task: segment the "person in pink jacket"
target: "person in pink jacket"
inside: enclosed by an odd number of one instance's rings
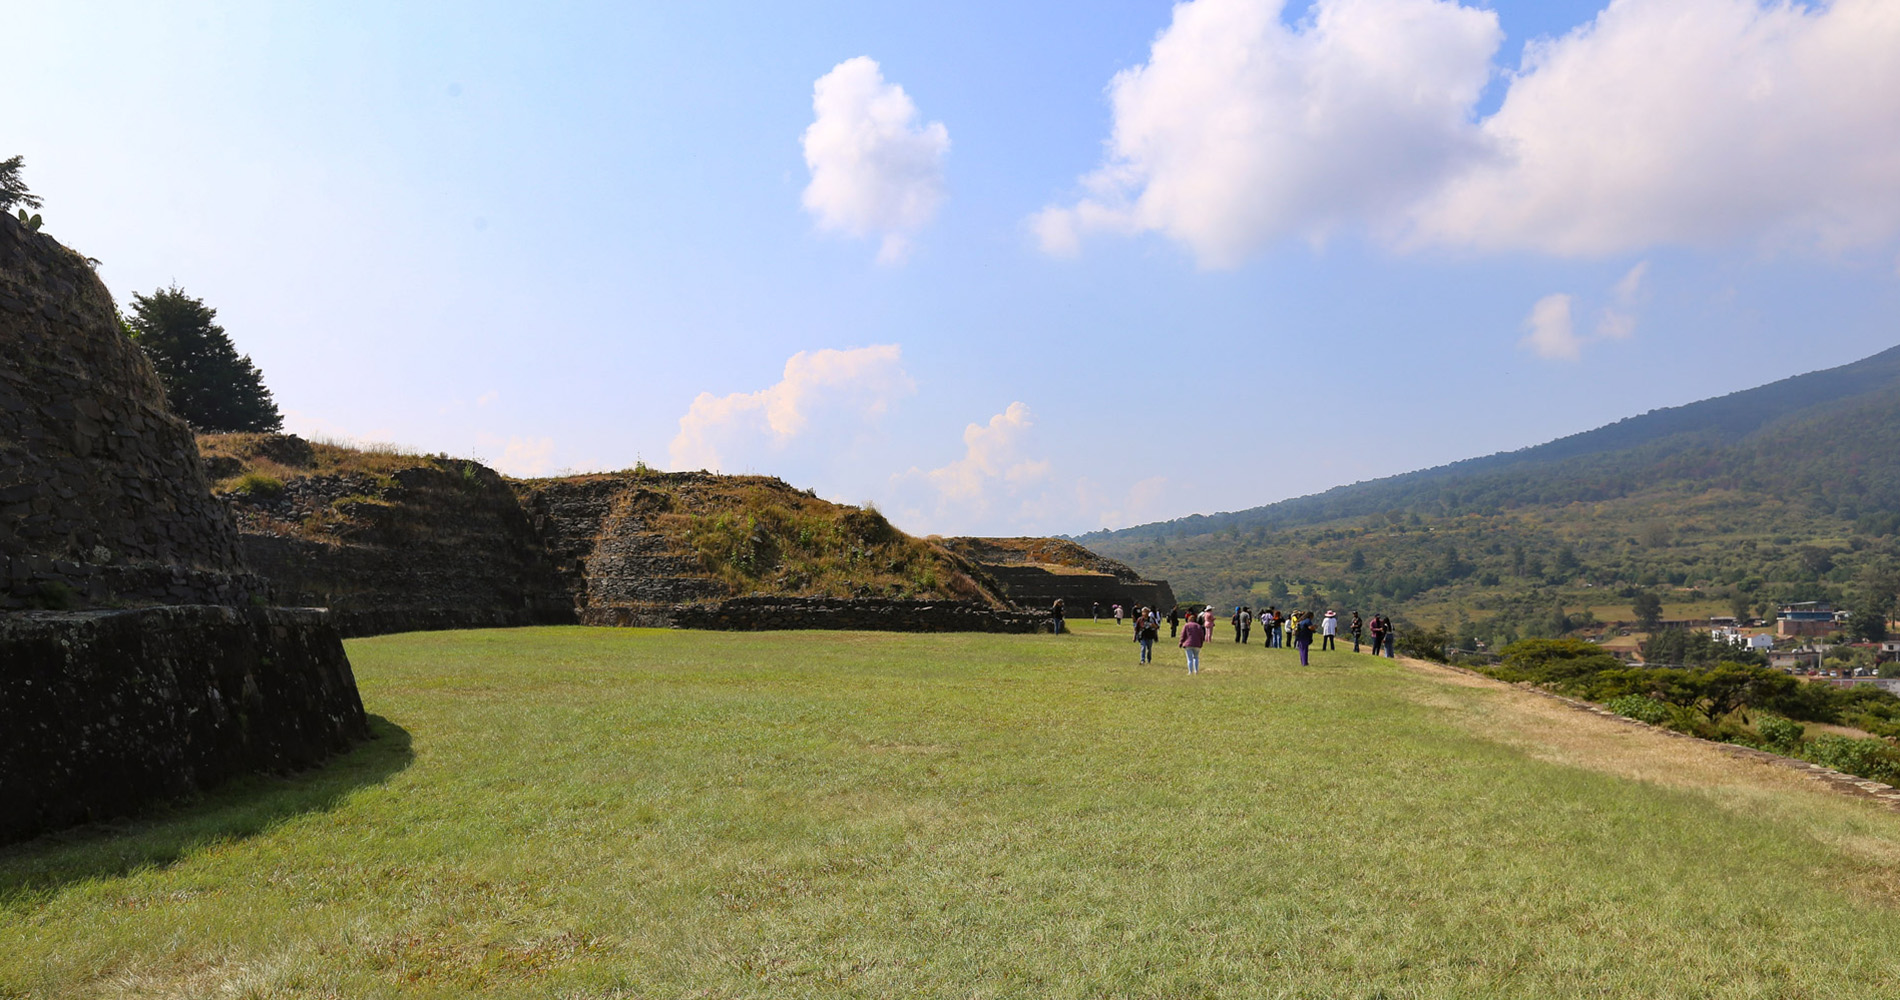
[[[1200,653],[1208,634],[1207,628],[1199,618],[1190,618],[1183,628],[1179,644],[1186,652],[1188,671],[1191,675],[1198,674]]]

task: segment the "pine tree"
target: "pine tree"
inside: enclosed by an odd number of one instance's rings
[[[20,154],[0,161],[0,211],[10,212],[17,206],[35,209],[42,207],[43,203],[40,198],[31,194],[20,176],[24,158]]]
[[[0,213],[13,211],[16,205],[25,207],[18,209],[18,220],[30,230],[38,231],[42,218],[36,213],[29,215],[27,209],[38,209],[44,204],[41,199],[31,194],[21,177],[23,158],[20,154],[0,161]]]
[[[217,312],[175,286],[146,295],[133,294],[133,312],[127,323],[128,333],[157,368],[172,410],[198,430],[214,432],[278,431],[283,420],[259,371],[248,356],[240,356],[222,327],[213,322]]]

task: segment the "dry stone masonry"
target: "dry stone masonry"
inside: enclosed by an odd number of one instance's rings
[[[1072,618],[1086,615],[1091,604],[1099,604],[1104,613],[1116,603],[1126,608],[1145,607],[1172,609],[1177,601],[1168,582],[1144,580],[1131,566],[1097,554],[1074,542],[1052,538],[998,538],[954,537],[940,540],[943,546],[977,564],[1002,587],[1010,602],[1028,608],[1048,608],[1058,597],[1064,601],[1066,614]]]
[[[163,391],[144,354],[121,333],[112,300],[84,257],[10,219],[0,223],[0,608],[73,607],[110,602],[239,604],[263,594],[263,584],[244,569],[235,528],[208,492],[191,430],[166,409]]]
[[[366,719],[340,640],[317,611],[195,605],[110,611],[30,612],[0,616],[0,832],[0,844],[77,823],[123,817],[143,803],[193,794],[247,771],[286,772],[310,767],[367,735]]]
[[[192,432],[168,408],[153,368],[122,332],[110,297],[84,257],[0,214],[0,843],[76,822],[126,815],[145,805],[208,788],[235,773],[307,767],[366,733],[366,719],[338,635],[319,612],[269,609],[267,587],[247,568],[228,512],[211,497]]]
[[[329,608],[334,625],[346,636],[438,629],[574,623],[574,608],[550,559],[508,484],[494,471],[472,461],[425,459],[387,475],[314,475],[289,479],[278,494],[228,495],[227,501],[242,530],[242,549],[248,564],[271,581],[282,601]],[[285,466],[298,461],[297,438],[281,435],[263,437],[253,445],[290,459]]]

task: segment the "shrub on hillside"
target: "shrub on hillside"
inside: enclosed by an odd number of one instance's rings
[[[263,501],[273,500],[281,496],[285,489],[285,484],[281,479],[259,472],[252,471],[243,474],[229,487],[228,492]]]
[[[1485,672],[1512,683],[1527,682],[1567,691],[1578,681],[1585,681],[1604,671],[1623,668],[1622,662],[1591,643],[1574,639],[1528,639],[1511,644],[1501,651],[1501,662]]]
[[[1844,772],[1900,786],[1900,750],[1881,739],[1857,739],[1830,734],[1820,737],[1807,744],[1802,756],[1811,761]]]
[[[1414,629],[1399,630],[1395,642],[1396,652],[1401,655],[1441,662],[1448,662],[1446,650],[1452,643],[1452,636],[1444,628]]]
[[[1782,753],[1790,753],[1799,749],[1803,742],[1805,728],[1799,723],[1783,717],[1763,714],[1756,716],[1755,728],[1767,748]]]
[[[1671,721],[1674,713],[1671,706],[1642,695],[1622,695],[1604,703],[1604,707],[1622,716],[1654,725],[1664,725]]]

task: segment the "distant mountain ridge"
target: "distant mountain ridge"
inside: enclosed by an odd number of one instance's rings
[[[1538,445],[1350,485],[1240,511],[1202,515],[1080,535],[1078,540],[1091,545],[1110,540],[1177,534],[1173,529],[1188,525],[1212,532],[1235,526],[1282,527],[1413,508],[1422,501],[1464,500],[1463,492],[1488,483],[1488,473],[1522,473],[1531,468],[1617,455],[1621,462],[1586,462],[1553,481],[1572,488],[1542,492],[1533,502],[1601,499],[1642,487],[1640,472],[1689,472],[1668,459],[1748,443],[1753,438],[1792,436],[1811,420],[1852,415],[1846,411],[1866,409],[1882,415],[1900,401],[1900,345],[1858,361],[1679,406],[1659,409]],[[1881,490],[1884,500],[1900,501],[1900,491]],[[1887,463],[1900,463],[1900,454],[1889,452]]]
[[[1890,601],[1900,579],[1900,346],[1852,363],[1685,405],[1656,410],[1544,444],[1346,486],[1258,507],[1081,535],[1078,541],[1151,577],[1168,578],[1184,600],[1376,609],[1426,621],[1469,622],[1471,638],[1504,641],[1525,635],[1567,635],[1582,622],[1626,620],[1636,591],[1659,593],[1679,617],[1765,611],[1781,600]]]

